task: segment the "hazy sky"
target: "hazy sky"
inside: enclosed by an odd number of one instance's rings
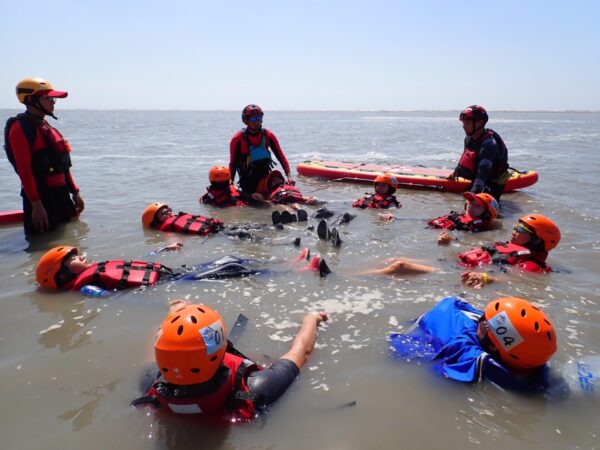
[[[156,1],[130,0],[25,2],[0,0],[0,108],[18,108],[13,86],[28,75],[46,77],[56,88],[68,90],[71,95],[58,108],[139,109],[239,109],[248,103],[257,103],[270,110],[355,110],[458,109],[477,102],[491,109],[567,109],[600,110],[600,1],[375,1],[201,1]]]

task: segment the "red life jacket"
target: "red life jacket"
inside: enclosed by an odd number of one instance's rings
[[[459,161],[457,169],[460,176],[469,179],[474,179],[476,175],[479,162],[479,152],[481,145],[476,151],[470,148],[473,142],[470,137],[465,140],[464,150]],[[492,174],[493,179],[504,173],[508,169],[507,158],[508,152],[505,144],[501,137],[494,131],[490,129],[486,129],[487,133],[480,137],[477,141],[477,143],[482,143],[492,136],[497,143],[503,156],[503,161],[495,170]]]
[[[194,234],[204,236],[220,231],[223,227],[223,222],[213,218],[208,218],[204,216],[198,216],[181,212],[176,215],[173,215],[166,219],[160,226],[159,230],[165,232],[176,232],[186,234]]]
[[[76,279],[66,286],[67,289],[78,290],[82,287],[89,284],[109,290],[152,285],[158,281],[162,274],[173,274],[171,269],[160,264],[152,262],[138,261],[112,260],[94,264],[76,277]]]
[[[489,229],[489,223],[481,219],[475,219],[465,212],[461,214],[452,210],[449,214],[431,220],[427,223],[430,226],[447,230],[476,231],[480,231]]]
[[[234,185],[230,184],[228,189],[214,189],[209,186],[207,188],[207,192],[202,196],[201,201],[204,204],[208,204],[219,207],[230,207],[235,206],[237,207],[246,206],[247,203],[242,200],[239,192]]]
[[[17,169],[12,149],[8,138],[11,127],[15,121],[19,121],[22,129],[28,141],[31,151],[31,165],[33,174],[37,182],[45,183],[45,179],[46,175],[54,175],[68,172],[71,165],[70,153],[71,149],[70,145],[58,131],[52,127],[44,120],[32,116],[29,114],[23,113],[7,120],[4,133],[5,137],[5,150],[9,161],[13,166],[16,172]],[[36,140],[38,130],[42,136],[45,146],[40,150],[33,151],[33,147]]]
[[[400,206],[395,196],[393,195],[384,196],[380,194],[375,194],[373,195],[369,195],[358,200],[353,203],[352,207],[365,208],[369,208],[386,209],[392,206],[400,207]]]
[[[303,203],[304,198],[298,189],[294,185],[285,183],[276,188],[270,192],[269,197],[269,201],[276,204]]]
[[[523,247],[507,242],[503,243],[497,242],[492,245],[475,248],[461,253],[458,257],[462,266],[473,267],[494,263],[501,264],[508,264],[516,266],[524,270],[532,272],[550,272],[552,268],[544,262],[546,254],[535,252]]]
[[[135,400],[134,404],[150,403],[158,407],[164,407],[177,414],[207,414],[228,421],[251,421],[255,416],[255,410],[252,396],[246,383],[247,375],[253,371],[262,370],[260,366],[249,360],[228,352],[226,352],[220,370],[227,370],[226,380],[217,385],[206,385],[210,382],[190,387],[184,386],[177,386],[161,381],[155,381],[143,398]],[[193,393],[189,395],[172,395],[178,391],[184,391],[188,389]],[[194,392],[194,387],[200,388]]]

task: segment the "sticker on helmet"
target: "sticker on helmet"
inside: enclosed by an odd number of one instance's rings
[[[525,340],[523,338],[516,329],[505,311],[503,311],[487,321],[489,328],[505,351],[508,351],[520,344]]]
[[[221,320],[217,320],[212,324],[201,329],[199,332],[203,339],[206,346],[208,356],[216,352],[225,346],[227,342],[225,336],[223,324]]]

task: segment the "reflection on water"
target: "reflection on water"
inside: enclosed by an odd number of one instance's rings
[[[140,214],[151,201],[165,201],[177,210],[217,217],[227,224],[270,223],[270,209],[207,209],[196,200],[205,190],[209,166],[228,163],[228,140],[238,127],[238,113],[96,112],[64,112],[60,127],[73,146],[74,174],[87,205],[82,218],[39,240],[26,241],[20,228],[0,226],[0,378],[7,407],[0,414],[2,448],[105,448],[119,445],[128,449],[161,448],[455,448],[484,446],[488,449],[521,448],[598,448],[598,397],[557,400],[516,396],[489,385],[463,386],[434,377],[426,368],[389,359],[386,336],[433,306],[442,297],[459,294],[479,308],[496,296],[519,295],[541,304],[557,326],[560,348],[554,360],[557,371],[571,360],[600,352],[600,290],[596,270],[600,208],[594,197],[598,187],[597,174],[580,168],[600,166],[600,157],[591,144],[572,137],[600,135],[600,114],[501,113],[494,127],[508,142],[512,167],[539,170],[540,182],[528,190],[503,196],[502,219],[495,230],[481,235],[458,235],[458,241],[442,249],[435,244],[437,233],[426,228],[426,220],[462,206],[460,196],[429,191],[397,191],[403,206],[393,223],[380,223],[374,211],[355,211],[357,218],[339,227],[343,244],[337,249],[307,228],[318,221],[259,231],[256,241],[221,235],[206,238],[174,235],[141,229]],[[320,331],[317,348],[291,391],[259,422],[228,428],[209,427],[190,417],[176,417],[128,407],[138,393],[138,381],[152,355],[153,336],[172,298],[203,302],[214,306],[231,324],[240,312],[251,319],[239,342],[240,349],[265,363],[287,350],[305,311],[329,310],[333,320]],[[452,113],[272,113],[266,125],[276,132],[292,165],[308,158],[413,164],[453,167],[462,146],[461,132]],[[273,271],[267,275],[238,280],[171,282],[105,299],[86,299],[75,293],[49,293],[35,289],[34,264],[45,250],[60,243],[78,246],[93,260],[148,258],[170,267],[200,264],[229,254],[258,260]],[[512,224],[526,211],[550,215],[560,225],[563,239],[548,261],[559,270],[546,276],[508,271],[505,281],[475,292],[460,285],[456,254],[479,243],[508,239]],[[371,187],[298,178],[299,190],[325,200],[338,217]],[[443,272],[417,277],[392,278],[357,276],[358,272],[382,266],[386,258],[401,256],[442,268]],[[291,244],[298,236],[313,255],[321,254],[333,272],[324,280],[289,263],[300,250]],[[18,208],[18,181],[8,164],[0,164],[2,210]],[[150,255],[153,250],[177,239],[185,244],[181,251]],[[354,400],[357,406],[336,409]]]

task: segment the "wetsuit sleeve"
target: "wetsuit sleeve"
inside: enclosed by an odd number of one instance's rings
[[[250,391],[256,398],[255,403],[258,406],[266,406],[276,401],[289,387],[299,375],[299,369],[293,361],[286,359],[279,359],[266,369],[259,371],[253,372],[248,376],[247,385]]]
[[[269,138],[269,145],[284,170],[285,174],[290,174],[290,167],[286,157],[274,133],[270,131],[266,130],[267,134]]]
[[[494,166],[494,162],[499,159],[499,147],[494,138],[488,138],[482,143],[479,155],[479,161],[476,175],[471,192],[476,193],[481,193],[487,184],[492,173],[492,170]]]
[[[241,134],[239,132],[235,134],[230,143],[230,152],[229,171],[231,176],[231,180],[233,183],[236,173],[237,159],[239,154],[239,150],[241,139]]]
[[[15,162],[17,172],[21,180],[24,192],[30,202],[39,201],[39,194],[31,166],[32,150],[24,131],[19,121],[15,121],[11,127],[8,137]]]
[[[546,366],[538,370],[530,377],[518,377],[509,372],[506,368],[491,357],[487,356],[483,364],[483,375],[492,382],[504,389],[525,393],[543,392],[548,386],[548,372]]]

